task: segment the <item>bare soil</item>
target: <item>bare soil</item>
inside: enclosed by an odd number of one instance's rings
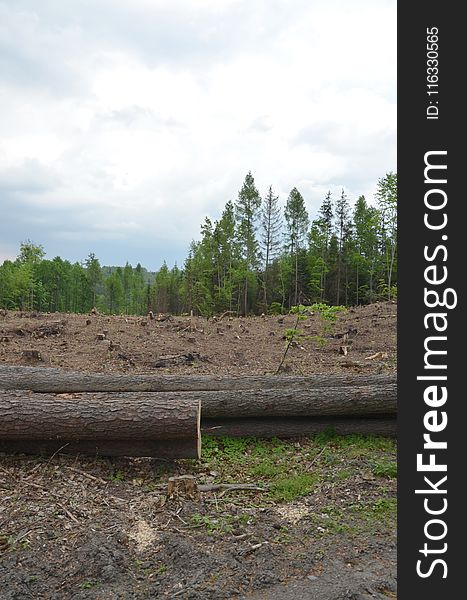
[[[319,437],[290,441],[238,441],[206,440],[202,461],[165,462],[146,459],[104,459],[58,455],[50,457],[0,455],[0,598],[7,600],[40,599],[119,600],[148,598],[286,600],[294,598],[321,600],[360,600],[396,598],[395,519],[395,442],[376,438],[350,439]],[[177,316],[163,322],[139,317],[57,314],[24,314],[10,312],[0,316],[0,361],[10,364],[53,366],[86,371],[124,373],[275,374],[284,354],[286,330],[296,327],[294,315],[210,320]],[[331,331],[324,331],[322,319],[316,314],[297,324],[304,333],[287,352],[284,372],[291,375],[321,373],[372,373],[396,370],[396,304],[384,303],[349,310],[340,316]],[[194,474],[198,483],[257,483],[264,491],[222,491],[202,493],[200,499],[184,497],[167,498],[166,489],[170,475]],[[353,330],[349,354],[339,354],[343,338],[334,336]],[[296,488],[289,488],[283,479],[296,481]]]
[[[296,315],[237,318],[225,316],[221,321],[199,317],[172,317],[162,322],[144,317],[64,314],[8,313],[0,318],[0,361],[13,364],[53,366],[85,371],[127,373],[217,374],[221,375],[274,374],[281,363],[286,343],[284,337],[289,329],[298,328],[302,334],[290,348],[287,354],[284,372],[296,375],[307,375],[315,373],[356,373],[364,374],[396,370],[396,304],[389,302],[349,309],[340,315],[330,331],[326,331],[326,324],[318,314],[311,315],[305,320],[297,322]],[[350,347],[347,355],[339,354],[339,348],[343,343],[341,335],[350,330]]]

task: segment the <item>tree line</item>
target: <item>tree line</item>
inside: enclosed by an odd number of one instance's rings
[[[201,238],[191,243],[183,267],[168,268],[165,261],[157,273],[151,274],[141,266],[103,267],[93,252],[81,263],[72,263],[59,257],[47,261],[44,248],[28,240],[22,243],[16,261],[5,261],[0,267],[0,304],[3,308],[52,312],[87,312],[94,307],[106,313],[144,314],[149,311],[209,315],[229,310],[242,315],[266,312],[284,312],[299,304],[326,303],[332,305],[358,305],[395,297],[397,274],[397,174],[390,172],[377,182],[374,206],[361,195],[352,208],[344,191],[336,198],[327,193],[314,220],[310,219],[303,196],[295,186],[290,192],[283,209],[271,185],[262,199],[252,175],[248,172],[236,200],[227,202],[218,221],[206,217],[201,227]]]

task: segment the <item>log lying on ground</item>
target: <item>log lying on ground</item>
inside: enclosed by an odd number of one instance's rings
[[[70,392],[102,392],[149,391],[158,392],[236,390],[281,389],[302,389],[350,386],[377,386],[396,383],[396,374],[366,375],[358,375],[320,374],[302,377],[290,376],[244,376],[240,377],[228,376],[201,376],[189,375],[185,376],[163,375],[115,375],[66,371],[55,368],[41,367],[32,367],[0,365],[0,389],[25,389],[41,392],[65,393]]]
[[[357,386],[325,387],[298,389],[287,389],[239,390],[233,391],[201,392],[197,394],[202,399],[203,413],[203,418],[267,417],[337,416],[396,414],[397,408],[397,387],[395,383],[387,383],[374,386],[363,385]]]
[[[158,394],[124,393],[99,393],[47,394],[12,390],[0,391],[0,450],[5,451],[18,451],[35,453],[38,448],[55,451],[62,447],[64,452],[80,452],[88,454],[145,456],[168,457],[200,457],[200,421],[201,407],[199,399],[187,395],[172,402]]]
[[[320,418],[306,417],[296,418],[292,417],[284,418],[255,418],[233,419],[205,419],[202,423],[202,433],[218,437],[225,436],[231,437],[284,438],[295,438],[308,436],[328,430],[332,430],[339,435],[350,435],[354,434],[365,435],[374,435],[390,437],[395,437],[397,433],[397,419],[389,416],[376,418]]]
[[[334,416],[396,414],[396,384],[377,385],[379,386],[352,386],[297,389],[231,390],[179,392],[108,392],[51,394],[9,390],[0,391],[0,398],[16,400],[29,422],[27,395],[32,394],[36,399],[41,397],[44,411],[48,411],[48,421],[40,424],[54,433],[56,426],[63,427],[63,418],[67,421],[70,433],[78,428],[82,422],[90,423],[94,415],[99,419],[117,406],[121,412],[118,420],[114,420],[113,414],[109,412],[109,423],[97,421],[102,428],[110,426],[115,437],[128,433],[132,434],[131,424],[135,413],[144,414],[150,431],[159,425],[169,428],[166,437],[177,437],[176,431],[183,431],[184,407],[201,404],[204,418]],[[141,435],[141,431],[135,428],[134,435]],[[92,434],[100,433],[93,429]],[[140,423],[140,429],[145,425]]]
[[[66,440],[62,439],[0,439],[0,452],[11,454],[19,453],[45,455],[49,456],[62,453],[75,455],[79,454],[84,455],[108,457],[147,457],[170,460],[191,458],[200,459],[200,446],[195,439],[182,438],[162,440],[143,439],[145,440],[127,439]]]

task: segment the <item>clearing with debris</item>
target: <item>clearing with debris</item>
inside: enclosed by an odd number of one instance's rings
[[[392,437],[350,435],[342,437],[327,429],[312,436],[267,439],[203,436],[201,459],[165,460],[74,455],[31,456],[0,453],[0,586],[2,599],[45,598],[99,599],[196,598],[312,598],[316,600],[354,598],[396,598],[396,444]],[[393,375],[396,370],[396,304],[388,302],[343,311],[331,327],[317,314],[297,323],[295,315],[238,318],[227,314],[221,319],[170,317],[161,319],[121,316],[5,312],[0,318],[0,364],[64,369],[90,373],[175,376],[274,376],[283,362],[278,376],[292,378],[318,374],[337,375],[368,380],[377,375]]]

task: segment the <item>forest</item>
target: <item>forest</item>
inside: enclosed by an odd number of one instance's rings
[[[6,260],[0,266],[0,307],[5,309],[84,313],[95,307],[101,312],[111,314],[145,314],[149,311],[176,314],[191,313],[207,316],[228,310],[240,315],[286,312],[298,304],[358,305],[396,298],[397,291],[397,174],[390,172],[378,180],[373,205],[361,195],[352,207],[343,189],[338,198],[327,193],[314,219],[310,219],[303,196],[295,186],[291,191],[283,208],[271,186],[262,198],[250,171],[245,178],[236,200],[227,202],[218,221],[206,217],[201,226],[200,240],[191,242],[184,265],[169,269],[165,261],[157,273],[150,273],[139,264],[107,267],[91,252],[84,261],[72,263],[58,256],[48,260],[43,246],[28,240],[21,243],[18,255],[14,261]]]

